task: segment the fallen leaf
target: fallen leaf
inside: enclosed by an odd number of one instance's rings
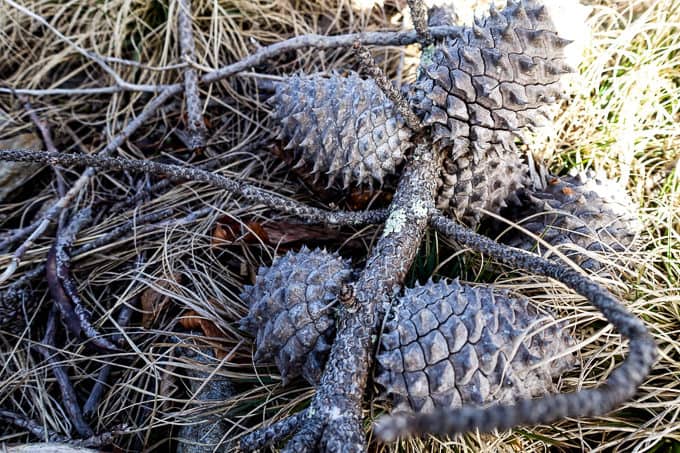
[[[181,280],[181,274],[173,274],[173,281],[163,280],[158,280],[155,284],[155,287],[150,287],[144,291],[140,297],[140,303],[142,311],[142,325],[144,328],[148,328],[152,326],[159,315],[170,301],[170,297],[156,290],[156,287],[163,289],[167,289],[180,282]]]
[[[215,226],[213,231],[211,243],[212,247],[220,247],[226,245],[231,245],[238,241],[248,244],[263,243],[271,243],[266,230],[260,223],[253,221],[248,222],[244,224],[230,217],[222,217]]]
[[[217,338],[222,338],[223,336],[221,331],[213,322],[202,317],[194,310],[187,310],[180,319],[179,322],[180,326],[188,330],[200,330],[206,337]],[[218,347],[214,347],[214,353],[216,358],[221,359],[226,356],[226,351],[225,351]]]

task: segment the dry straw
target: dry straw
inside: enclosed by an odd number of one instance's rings
[[[313,390],[301,383],[283,388],[274,367],[252,365],[252,340],[236,328],[246,309],[238,294],[260,264],[278,254],[276,243],[237,240],[229,247],[213,247],[212,235],[215,222],[253,220],[267,226],[287,219],[262,207],[200,184],[182,183],[135,206],[107,213],[79,235],[76,247],[91,243],[134,219],[153,218],[145,229],[137,228],[74,257],[74,274],[81,296],[93,312],[92,323],[109,338],[121,335],[125,351],[93,355],[74,339],[60,338],[56,359],[66,368],[81,398],[101,369],[112,363],[110,381],[90,423],[95,432],[107,432],[127,424],[116,443],[126,449],[168,449],[181,427],[220,417],[225,425],[224,440],[237,438],[251,429],[295,412],[313,397]],[[451,440],[430,438],[405,441],[396,447],[372,444],[374,451],[542,451],[546,450],[633,451],[680,448],[680,187],[678,162],[680,146],[680,3],[671,0],[623,2],[604,0],[595,3],[587,22],[594,32],[572,92],[547,140],[534,152],[548,157],[553,167],[596,168],[620,180],[635,198],[646,230],[643,251],[627,258],[631,265],[607,278],[596,276],[646,322],[660,347],[660,359],[635,401],[603,418],[573,420],[492,435],[468,435]],[[139,88],[184,82],[177,24],[179,1],[132,2],[123,0],[93,3],[25,0],[18,6],[0,0],[0,87],[32,90],[32,107],[51,128],[57,148],[68,152],[100,149],[144,108],[151,98],[149,92],[114,89],[102,93],[99,87],[116,87],[116,77]],[[322,208],[336,208],[315,200],[311,192],[262,146],[247,146],[268,139],[270,127],[257,81],[302,71],[309,73],[357,68],[353,54],[346,49],[294,51],[249,72],[200,89],[202,113],[210,120],[209,148],[192,159],[217,164],[220,173]],[[199,75],[244,57],[262,46],[305,33],[333,34],[399,28],[406,20],[392,2],[361,10],[357,1],[318,1],[222,0],[192,2],[194,65]],[[473,253],[452,254],[446,242],[432,235],[427,259],[441,275],[455,270],[470,281],[492,280],[500,287],[521,292],[566,320],[579,343],[575,349],[582,365],[561,379],[560,388],[567,391],[598,385],[625,354],[625,344],[584,300],[556,283],[512,272],[488,273],[489,265]],[[35,351],[36,341],[29,329],[16,335],[0,334],[0,408],[20,414],[59,434],[71,432],[49,364]],[[133,158],[164,156],[168,163],[187,156],[171,153],[181,147],[180,126],[187,114],[179,96],[160,109],[117,153]],[[0,206],[0,222],[29,224],[36,207],[57,197],[57,187],[46,170],[22,196]],[[149,186],[149,181],[99,173],[73,203],[79,208],[113,195],[124,200]],[[225,401],[199,402],[187,384],[196,366],[232,380],[240,392]],[[374,49],[373,55],[389,75],[409,80],[417,47]],[[12,118],[0,125],[0,140],[31,129],[31,122],[15,96],[0,93],[0,108]],[[335,246],[345,253],[364,257],[377,237],[375,227],[338,231]],[[50,230],[28,248],[13,278],[18,279],[45,258],[54,232]],[[178,329],[179,317],[187,308],[215,324],[219,336],[211,337]],[[206,365],[181,352],[189,335],[197,351],[216,350],[218,358]],[[140,297],[151,288],[165,308],[153,315],[141,312]],[[0,442],[21,442],[30,439],[22,429],[1,426]],[[138,322],[120,329],[115,318],[122,306],[132,306]],[[378,417],[384,408],[377,402],[366,405],[368,418]],[[10,264],[11,254],[0,251],[0,269]],[[46,308],[50,298],[42,292],[34,296]],[[139,322],[145,314],[154,320],[143,328]],[[43,317],[35,317],[30,324],[41,329]],[[65,175],[72,182],[78,176],[69,170]]]

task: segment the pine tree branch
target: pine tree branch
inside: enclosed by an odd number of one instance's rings
[[[108,170],[121,170],[159,175],[164,175],[186,180],[198,182],[204,182],[231,192],[239,194],[252,203],[261,204],[277,211],[294,215],[310,222],[324,223],[330,225],[360,225],[380,223],[386,218],[386,212],[381,210],[358,212],[340,211],[334,212],[308,206],[266,191],[251,185],[216,174],[195,168],[146,161],[85,155],[73,155],[30,150],[0,150],[0,160],[6,160],[26,162],[38,162],[53,165],[61,165],[66,166],[77,165]]]
[[[189,135],[189,149],[203,148],[205,144],[207,132],[203,118],[200,96],[198,85],[198,75],[196,69],[191,66],[191,63],[195,62],[195,44],[192,27],[191,3],[190,0],[180,0],[178,11],[178,26],[180,46],[183,60],[189,64],[184,70],[184,90],[187,114],[187,119]]]
[[[309,409],[310,417],[299,437],[294,437],[291,448],[303,451],[362,452],[367,448],[362,420],[362,402],[375,344],[377,330],[387,309],[399,291],[420,245],[434,201],[436,186],[435,172],[440,162],[430,155],[430,146],[419,144],[414,153],[413,160],[405,169],[392,202],[382,235],[368,258],[366,266],[355,286],[354,299],[343,303],[344,309],[340,311],[337,334],[314,399]]]

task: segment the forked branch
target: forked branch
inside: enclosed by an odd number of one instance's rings
[[[308,206],[269,192],[246,183],[238,181],[213,173],[195,168],[146,161],[85,155],[71,155],[59,153],[29,150],[0,150],[0,160],[6,160],[28,162],[38,162],[47,164],[68,166],[75,165],[111,170],[123,170],[133,172],[167,176],[191,181],[204,182],[231,192],[239,194],[252,203],[261,204],[277,211],[294,215],[310,222],[323,223],[330,225],[361,225],[379,223],[385,220],[387,211],[379,210],[359,212],[337,211],[329,211]]]

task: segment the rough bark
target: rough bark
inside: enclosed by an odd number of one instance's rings
[[[329,211],[308,206],[256,187],[238,180],[231,179],[214,173],[196,168],[165,164],[143,160],[135,160],[86,155],[76,155],[28,150],[0,150],[0,160],[31,162],[40,162],[55,165],[60,164],[65,166],[72,165],[88,166],[94,173],[94,168],[102,169],[119,170],[168,176],[193,181],[204,182],[231,192],[237,193],[253,204],[261,204],[278,211],[292,214],[311,222],[324,223],[330,225],[360,225],[380,223],[386,219],[386,212],[381,210],[357,212],[347,211]]]
[[[338,332],[314,400],[309,410],[310,418],[305,424],[308,428],[300,431],[291,441],[290,450],[296,451],[365,452],[366,444],[362,423],[362,411],[361,404],[374,351],[376,334],[384,314],[399,291],[418,249],[427,226],[429,211],[434,207],[434,196],[436,188],[434,176],[438,163],[425,146],[419,146],[414,155],[413,160],[406,168],[389,209],[389,215],[380,239],[371,253],[364,270],[355,286],[355,297],[342,312],[338,324]],[[242,444],[242,448],[248,449],[248,445]]]

